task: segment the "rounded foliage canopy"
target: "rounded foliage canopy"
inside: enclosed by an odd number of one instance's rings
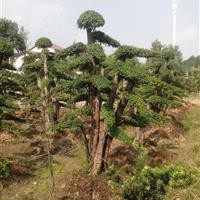
[[[96,61],[96,62],[100,62],[104,61],[106,57],[103,49],[101,45],[96,43],[89,45],[88,50],[88,51],[93,57]]]
[[[45,37],[41,37],[43,38],[40,38],[36,41],[35,46],[39,48],[48,48],[52,46],[52,44],[51,40]]]
[[[11,44],[7,41],[3,39],[0,39],[0,53],[1,57],[6,58],[7,58],[13,55],[13,48]]]
[[[102,15],[101,16],[98,12],[91,10],[89,10],[87,11],[82,14],[81,15],[78,20],[77,23],[79,27],[79,28],[84,29],[90,29],[92,30],[98,27],[104,26],[105,22],[105,21]]]

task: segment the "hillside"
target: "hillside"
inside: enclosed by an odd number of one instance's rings
[[[41,135],[36,133],[30,136],[23,136],[23,141],[22,141],[14,135],[4,132],[3,132],[0,139],[1,147],[1,156],[9,158],[12,163],[12,176],[7,180],[5,185],[1,187],[1,200],[44,199],[47,197],[50,190],[49,179],[49,173],[45,151],[42,153],[36,153],[36,149],[40,149],[45,148],[45,139]],[[180,127],[176,126],[177,132],[173,133],[168,130],[168,137],[161,138],[157,141],[158,145],[145,145],[154,164],[163,162],[169,164],[183,164],[187,166],[200,167],[199,154],[200,140],[199,136],[200,126],[199,120],[200,108],[199,96],[193,96],[187,99],[187,106],[182,108],[177,113],[177,110],[173,111],[180,120],[180,122],[183,126],[180,133]],[[77,192],[82,192],[81,196],[83,200],[88,198],[87,193],[89,190],[89,181],[95,181],[88,177],[87,173],[88,167],[86,159],[81,141],[69,133],[66,133],[56,138],[57,144],[52,143],[53,165],[55,180],[56,182],[55,197],[69,196],[65,199],[76,199]],[[200,199],[199,181],[183,189],[168,189],[166,198],[171,200],[176,199],[186,200],[193,199],[197,200]],[[96,183],[100,190],[95,192],[99,193],[101,199],[105,198],[112,199],[122,199],[115,190],[109,189],[109,177],[103,176]],[[130,154],[130,150],[120,142],[116,140],[114,143],[112,153],[113,159],[124,165],[131,161],[129,157],[129,161],[124,158],[122,158],[123,152],[127,154],[126,157],[131,156],[134,156],[134,153]],[[151,131],[152,137],[148,136],[146,143],[152,141],[153,135],[153,131]],[[159,128],[160,133],[166,130],[165,126]],[[79,188],[75,189],[74,184],[80,184]],[[127,133],[130,134],[129,128],[127,128]],[[175,137],[169,134],[178,134]]]

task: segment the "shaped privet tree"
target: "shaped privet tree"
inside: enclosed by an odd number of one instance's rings
[[[91,165],[91,173],[95,176],[107,167],[107,160],[112,142],[113,138],[116,137],[129,144],[133,144],[130,138],[123,134],[122,128],[123,124],[131,124],[137,127],[144,127],[150,124],[160,122],[164,120],[159,114],[154,112],[148,108],[145,98],[141,93],[141,86],[152,85],[153,88],[155,84],[161,81],[144,70],[136,57],[165,57],[160,52],[137,48],[130,46],[120,46],[113,56],[107,58],[102,47],[100,44],[106,44],[115,47],[119,46],[119,43],[104,33],[96,30],[96,28],[104,25],[104,20],[102,16],[94,11],[87,11],[80,16],[78,23],[79,27],[87,30],[88,38],[88,46],[81,43],[76,43],[66,49],[59,55],[62,60],[66,62],[66,69],[73,75],[72,79],[60,84],[53,90],[54,95],[63,93],[66,97],[66,104],[71,111],[65,118],[59,121],[56,125],[52,127],[54,131],[59,131],[65,128],[79,127],[82,133],[88,160]],[[80,104],[80,102],[85,102],[85,104]]]
[[[13,131],[15,129],[16,131],[16,127],[15,127],[6,120],[13,119],[14,119],[14,116],[12,116],[12,113],[16,107],[15,100],[20,96],[20,92],[22,89],[19,84],[17,80],[17,74],[12,72],[16,69],[11,65],[9,63],[9,59],[13,54],[14,53],[13,49],[14,47],[7,41],[3,39],[0,39],[0,128],[5,128],[9,129]]]
[[[47,38],[41,38],[36,42],[36,46],[42,49],[42,53],[32,53],[26,54],[24,60],[24,64],[21,69],[22,73],[22,83],[26,89],[26,95],[25,102],[28,103],[31,109],[37,108],[43,108],[44,119],[45,123],[45,129],[47,133],[49,131],[49,127],[57,121],[59,116],[59,109],[61,105],[60,101],[64,101],[61,94],[53,97],[52,90],[62,79],[67,79],[67,73],[63,63],[56,59],[55,55],[49,52],[48,47],[52,46],[51,41]]]
[[[50,82],[49,78],[49,74],[48,57],[49,52],[48,48],[52,46],[52,42],[47,38],[43,37],[43,38],[38,39],[35,44],[35,46],[42,49],[42,55],[44,75],[43,84],[44,93],[43,107],[44,111],[45,125],[45,130],[47,131],[50,126],[53,122],[52,116],[51,113],[51,106],[49,90],[49,82]],[[38,81],[38,85],[39,87],[39,83]]]

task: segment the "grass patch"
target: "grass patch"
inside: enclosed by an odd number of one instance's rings
[[[200,114],[200,105],[196,104],[188,113],[186,113],[184,117],[182,122],[184,126],[185,130],[185,135],[186,141],[181,144],[180,148],[176,151],[177,155],[175,156],[174,163],[180,163],[186,165],[184,166],[200,167]],[[166,200],[174,200],[178,199],[183,200],[200,200],[200,174],[197,178],[196,182],[189,186],[185,188],[174,189],[170,188],[167,193]]]
[[[33,200],[46,199],[48,195],[50,190],[49,171],[47,164],[48,163],[42,164],[41,163],[37,165],[35,170],[34,177],[21,183],[15,184],[10,190],[5,193],[2,194],[2,198],[0,195],[0,200]],[[62,177],[71,173],[75,170],[81,170],[85,171],[86,167],[87,169],[86,162],[86,157],[82,146],[80,146],[80,149],[76,150],[73,154],[73,155],[69,157],[65,155],[54,155],[53,158],[53,165],[55,181],[59,181]]]

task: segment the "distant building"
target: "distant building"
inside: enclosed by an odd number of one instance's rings
[[[19,68],[23,65],[24,61],[24,55],[22,55],[14,59],[13,63],[14,67],[18,69]],[[49,52],[54,53],[56,53],[61,51],[65,48],[60,47],[59,45],[53,44],[52,47],[48,48]],[[26,52],[30,53],[34,53],[32,54],[37,53],[41,53],[42,51],[42,49],[40,48],[34,47],[30,49]]]

